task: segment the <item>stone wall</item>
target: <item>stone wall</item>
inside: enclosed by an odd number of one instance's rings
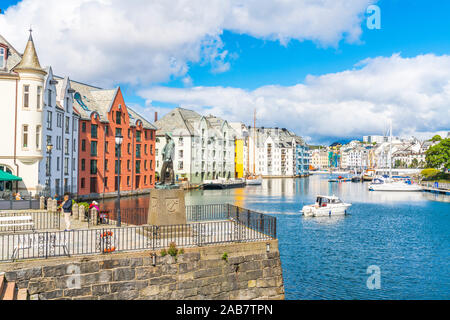
[[[142,252],[42,260],[26,261],[4,264],[0,264],[0,272],[4,271],[8,281],[15,281],[19,288],[28,288],[31,299],[50,300],[81,300],[142,300],[157,299],[161,300],[230,299],[284,299],[284,289],[281,265],[277,240],[263,242],[241,243],[185,249],[184,253],[175,258],[169,255],[162,257],[159,252]],[[156,264],[153,265],[153,255],[156,255]],[[267,244],[271,245],[268,253]],[[224,260],[224,253],[229,257]]]

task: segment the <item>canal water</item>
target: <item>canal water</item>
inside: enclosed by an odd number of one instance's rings
[[[314,175],[308,178],[264,180],[263,185],[229,190],[194,190],[186,193],[186,204],[232,203],[239,206],[277,216],[277,228],[286,294],[286,299],[450,299],[450,197],[425,193],[392,193],[367,191],[367,183],[328,183],[329,175]],[[299,213],[303,205],[314,203],[317,194],[339,196],[342,200],[354,204],[345,217],[305,218]],[[122,206],[148,206],[148,196],[135,199],[123,199]],[[372,270],[379,270],[380,287],[373,289],[373,279],[379,275]]]

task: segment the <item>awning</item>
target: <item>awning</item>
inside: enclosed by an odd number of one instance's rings
[[[22,178],[18,177],[6,172],[0,170],[0,181],[22,181]]]

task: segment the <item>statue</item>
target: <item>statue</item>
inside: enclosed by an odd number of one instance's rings
[[[161,179],[159,184],[160,186],[167,185],[174,185],[175,183],[173,166],[173,162],[175,154],[175,144],[170,133],[165,133],[166,140],[166,144],[163,149],[162,154],[163,159],[163,163],[160,175]],[[170,177],[166,177],[168,171]]]

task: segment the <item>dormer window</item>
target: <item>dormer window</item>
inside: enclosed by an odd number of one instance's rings
[[[5,68],[6,64],[7,52],[5,48],[0,47],[0,69],[1,69]]]

